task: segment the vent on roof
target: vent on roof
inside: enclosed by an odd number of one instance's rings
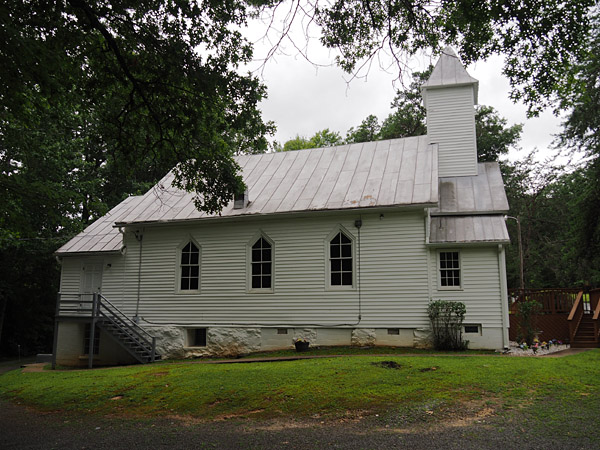
[[[236,193],[234,196],[234,209],[241,209],[246,208],[249,202],[248,197],[248,190],[245,191],[240,193]]]

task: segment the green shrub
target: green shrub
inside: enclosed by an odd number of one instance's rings
[[[537,318],[541,311],[542,305],[538,302],[534,300],[529,300],[527,301],[518,302],[516,308],[516,315],[519,320],[519,335],[517,339],[520,341],[525,341],[529,347],[533,344],[534,339],[539,332],[537,328]]]
[[[440,350],[465,350],[468,346],[468,341],[462,340],[462,325],[466,312],[466,307],[464,303],[455,301],[448,301],[438,300],[430,303],[427,309],[428,316],[431,322],[435,349]]]

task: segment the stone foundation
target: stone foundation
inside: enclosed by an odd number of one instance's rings
[[[268,351],[294,348],[294,341],[301,338],[310,342],[311,346],[353,346],[362,347],[382,346],[431,348],[431,330],[425,328],[413,329],[387,328],[258,328],[208,327],[199,329],[202,342],[197,342],[197,328],[173,326],[146,326],[147,331],[157,338],[157,351],[163,359],[175,359],[219,356],[232,358],[261,351]],[[67,365],[82,365],[87,363],[87,359],[83,362],[83,323],[60,323],[59,330],[58,364]],[[109,337],[101,335],[100,354],[95,358],[95,364],[130,364],[135,361]],[[480,332],[475,334],[463,334],[463,338],[470,340],[469,349],[502,349],[502,330],[498,328],[480,328]]]
[[[351,345],[354,346],[364,347],[376,345],[377,341],[376,330],[374,329],[353,329],[351,337]]]

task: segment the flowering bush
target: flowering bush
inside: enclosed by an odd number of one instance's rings
[[[536,354],[538,350],[542,349],[543,350],[549,350],[554,345],[563,345],[563,342],[560,340],[554,339],[547,341],[540,342],[538,338],[533,338],[533,342],[530,346],[524,341],[520,343],[518,347],[522,350],[526,350],[531,349],[533,350],[534,354]]]

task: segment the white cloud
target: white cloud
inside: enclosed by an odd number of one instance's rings
[[[390,104],[394,97],[398,86],[397,73],[381,69],[377,63],[373,64],[364,79],[360,78],[349,81],[350,76],[333,64],[335,54],[320,46],[317,39],[310,39],[307,45],[303,31],[295,30],[291,34],[296,43],[302,42],[312,62],[329,66],[321,67],[309,63],[290,42],[284,40],[280,51],[262,66],[259,62],[248,68],[256,70],[268,88],[268,98],[261,103],[264,119],[274,121],[278,128],[274,139],[282,143],[298,135],[309,137],[317,131],[326,128],[339,132],[343,137],[350,127],[359,125],[364,118],[373,113],[382,121],[390,112]],[[521,145],[523,151],[510,155],[510,159],[519,159],[536,147],[539,151],[539,159],[543,159],[554,152],[549,149],[556,133],[560,132],[560,120],[549,111],[545,111],[537,118],[527,119],[526,108],[523,104],[514,104],[509,97],[509,82],[501,73],[502,57],[494,56],[488,60],[479,62],[467,68],[470,74],[479,80],[479,103],[494,107],[501,115],[507,118],[509,124],[524,123]],[[273,45],[261,38],[266,26],[253,22],[248,32],[255,40],[255,55],[263,59]],[[430,61],[426,56],[411,62],[412,70],[423,70]]]

